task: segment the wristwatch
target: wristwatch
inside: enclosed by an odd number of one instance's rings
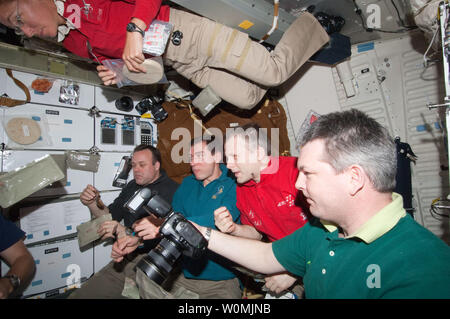
[[[20,286],[20,279],[17,275],[13,274],[9,275],[7,275],[2,278],[8,278],[10,282],[13,287],[14,291],[15,290]]]
[[[135,232],[130,228],[129,227],[125,227],[125,231],[126,235],[131,236],[135,236]]]
[[[206,230],[204,237],[206,240],[207,241],[209,242],[212,230],[211,228],[207,227]]]
[[[129,22],[127,25],[126,30],[129,32],[139,32],[142,36],[143,37],[145,36],[145,32],[134,23],[133,22]]]

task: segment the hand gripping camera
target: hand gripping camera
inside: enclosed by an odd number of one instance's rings
[[[163,237],[157,246],[148,253],[137,265],[147,276],[155,282],[160,285],[165,281],[181,254],[194,258],[198,258],[203,255],[208,245],[207,241],[192,223],[191,223],[182,215],[173,211],[172,207],[161,196],[147,188],[138,190],[124,205],[131,213],[136,213],[141,207],[148,213],[152,213],[158,217],[167,218],[160,228],[160,233]]]

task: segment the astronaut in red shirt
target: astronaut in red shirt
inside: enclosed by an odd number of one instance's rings
[[[220,208],[215,211],[215,222],[218,229],[223,232],[237,236],[260,240],[265,236],[272,242],[290,234],[307,223],[302,194],[295,187],[295,182],[298,176],[295,157],[271,156],[270,148],[278,150],[277,146],[272,148],[266,133],[255,124],[248,124],[226,133],[225,151],[227,166],[235,175],[238,185],[236,192],[237,198],[237,206],[241,213],[241,225],[234,223],[230,217],[226,208]],[[296,280],[295,276],[288,274],[266,277],[266,286],[273,291],[278,288],[288,289]]]
[[[311,56],[329,41],[329,36],[314,16],[307,12],[302,13],[286,31],[274,50],[270,52],[262,45],[250,39],[248,34],[215,22],[209,19],[161,4],[161,0],[3,0],[0,4],[0,23],[15,29],[28,37],[36,36],[44,38],[57,37],[68,50],[79,56],[89,58],[100,63],[106,59],[123,59],[129,71],[137,73],[147,72],[143,64],[146,58],[142,51],[144,32],[154,19],[169,22],[173,25],[172,36],[177,30],[181,36],[178,41],[169,40],[162,58],[164,64],[170,66],[183,76],[199,87],[204,88],[209,85],[222,99],[240,108],[251,109],[262,99],[269,87],[280,85],[299,69]],[[106,86],[117,83],[116,74],[100,64],[97,68],[99,76]]]

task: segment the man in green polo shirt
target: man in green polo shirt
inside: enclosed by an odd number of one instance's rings
[[[363,113],[354,109],[348,111],[331,113],[320,117],[304,135],[298,160],[299,175],[295,186],[305,194],[313,218],[302,228],[281,240],[271,243],[264,243],[226,235],[212,230],[208,248],[250,269],[263,273],[276,273],[286,270],[303,278],[306,298],[450,298],[450,248],[441,240],[413,220],[404,210],[401,195],[394,193],[396,169],[396,153],[394,141],[380,124]],[[198,227],[205,234],[206,227]]]

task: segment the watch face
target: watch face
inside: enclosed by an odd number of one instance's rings
[[[7,275],[9,276],[4,276],[7,277],[10,281],[11,283],[15,290],[16,289],[17,289],[20,284],[20,279],[15,275]]]
[[[135,25],[132,23],[128,23],[127,26],[127,31],[132,32],[135,30]]]

